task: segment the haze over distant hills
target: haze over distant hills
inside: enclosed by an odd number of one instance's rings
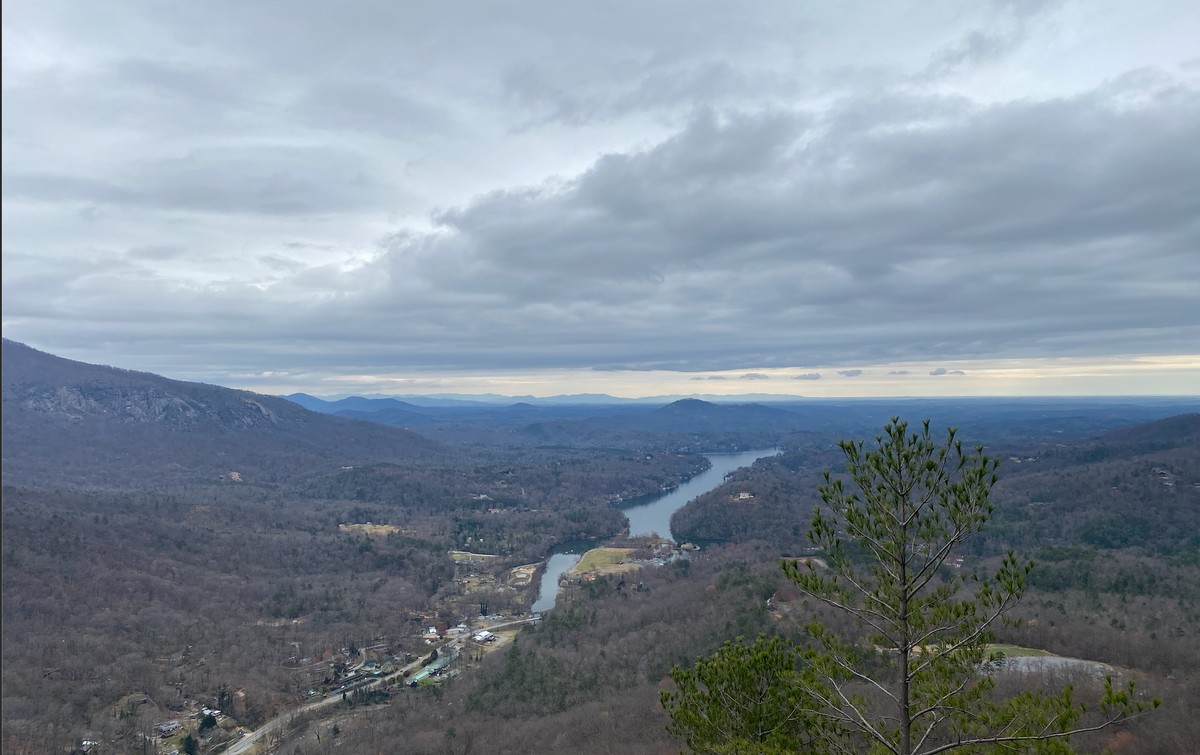
[[[537,406],[623,405],[662,406],[681,400],[691,399],[718,404],[770,403],[775,404],[840,404],[891,401],[936,401],[944,399],[925,397],[812,397],[788,394],[747,393],[743,394],[676,394],[635,397],[624,397],[605,394],[566,394],[549,396],[445,393],[429,394],[340,394],[322,397],[300,392],[282,396],[315,411],[330,411],[330,405],[336,405],[335,412],[350,408],[373,412],[388,405],[405,409],[504,406],[522,403]],[[1010,401],[1033,405],[1041,403],[1098,405],[1117,403],[1135,403],[1141,405],[1176,404],[1182,401],[1196,401],[1197,396],[1068,396],[1046,395],[1008,398],[993,396],[968,397],[954,396],[943,400],[966,403],[991,404]],[[389,404],[373,404],[365,402],[393,402]]]
[[[892,415],[932,419],[934,426],[957,425],[977,437],[1005,438],[1028,437],[1080,438],[1138,422],[1200,410],[1200,398],[1098,398],[808,399],[774,396],[772,401],[748,402],[745,396],[723,396],[719,402],[692,397],[627,400],[589,395],[585,403],[573,403],[573,395],[544,399],[487,395],[482,402],[436,397],[349,397],[328,401],[304,393],[286,397],[315,411],[402,427],[452,442],[469,442],[487,435],[492,442],[543,445],[639,445],[662,448],[741,449],[781,443],[808,443],[813,434],[873,432]]]
[[[745,403],[790,402],[810,400],[803,396],[780,394],[751,393],[730,395],[715,394],[662,395],[638,397],[622,397],[605,394],[568,394],[538,397],[530,395],[507,395],[491,393],[475,394],[442,393],[436,394],[369,394],[349,396],[340,395],[323,398],[304,393],[294,393],[284,397],[315,410],[322,404],[336,404],[349,398],[383,401],[391,400],[411,406],[442,407],[492,405],[507,405],[515,403],[525,403],[533,405],[612,405],[616,404],[663,405],[682,399],[694,399],[717,403]]]
[[[6,339],[3,343],[3,467],[6,483],[28,485],[48,478],[74,484],[122,484],[152,482],[191,482],[236,477],[249,481],[279,481],[323,469],[373,462],[408,461],[445,454],[445,445],[480,444],[706,450],[731,450],[791,443],[805,445],[827,437],[862,434],[894,415],[931,418],[935,426],[958,425],[967,437],[1030,437],[1079,438],[1132,424],[1200,409],[1198,399],[945,399],[799,400],[756,403],[718,403],[696,398],[627,401],[595,395],[537,398],[487,396],[485,401],[444,398],[347,397],[331,402],[305,394],[276,397],[66,360]]]

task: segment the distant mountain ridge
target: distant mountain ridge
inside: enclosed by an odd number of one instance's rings
[[[689,398],[676,401],[652,412],[649,418],[651,422],[670,424],[685,427],[692,432],[703,431],[708,427],[718,428],[726,424],[747,424],[759,427],[786,430],[803,429],[806,425],[806,419],[796,407],[777,407],[755,403],[733,404],[719,404],[698,399]]]
[[[292,394],[286,398],[318,411],[400,427],[477,428],[507,427],[512,432],[508,439],[523,438],[536,443],[553,444],[633,442],[629,433],[651,434],[658,437],[706,434],[728,441],[730,433],[760,432],[785,433],[803,431],[806,426],[806,418],[788,408],[755,404],[719,404],[695,398],[680,399],[662,406],[643,402],[567,404],[518,402],[507,404],[484,403],[420,406],[390,398],[350,397],[330,402],[305,394]]]
[[[872,432],[891,416],[930,417],[934,427],[959,426],[966,441],[1008,442],[1039,438],[1055,442],[1096,436],[1116,428],[1199,409],[1199,399],[994,399],[802,399],[787,403],[727,403],[694,398],[598,403],[596,394],[585,395],[592,403],[550,403],[534,398],[487,403],[442,399],[429,404],[377,396],[345,397],[332,402],[305,394],[270,396],[63,359],[6,339],[3,343],[3,468],[5,484],[153,484],[238,479],[272,484],[342,466],[448,458],[449,448],[470,445],[568,446],[667,450],[725,450],[818,443]],[[1192,432],[1185,419],[1177,432]]]
[[[490,442],[535,445],[634,446],[656,448],[743,448],[813,440],[813,433],[849,437],[871,433],[893,416],[931,418],[933,427],[957,426],[965,431],[964,438],[994,442],[1041,436],[1062,439],[1093,437],[1113,428],[1198,409],[1200,400],[1184,398],[1073,398],[827,399],[734,403],[730,396],[719,402],[693,397],[600,403],[596,394],[587,394],[594,403],[568,403],[568,395],[550,401],[525,397],[507,397],[507,403],[412,399],[408,401],[378,396],[350,397],[332,401],[295,393],[287,398],[323,412],[415,430],[450,443],[477,442],[486,437]]]
[[[344,411],[373,412],[387,410],[399,410],[419,412],[423,407],[393,398],[371,398],[359,396],[352,396],[336,400],[329,400],[323,399],[303,393],[295,393],[282,397],[312,411],[335,414]]]
[[[6,484],[23,484],[59,482],[123,484],[135,480],[210,481],[233,472],[236,479],[277,480],[326,465],[409,459],[437,452],[438,443],[404,430],[315,413],[282,398],[68,360],[4,338],[2,355],[3,411],[3,470]]]
[[[1103,436],[1100,441],[1112,443],[1132,443],[1144,441],[1151,441],[1167,443],[1174,442],[1177,446],[1185,443],[1200,446],[1200,413],[1187,413],[1145,423],[1126,428],[1122,428],[1110,431]]]
[[[294,393],[283,397],[320,412],[316,406],[334,404],[346,398],[359,398],[372,401],[397,401],[417,408],[492,407],[523,403],[535,406],[631,405],[661,406],[680,400],[698,400],[710,403],[781,403],[817,400],[798,395],[774,394],[745,394],[729,395],[707,394],[645,396],[635,398],[614,396],[607,394],[564,394],[549,396],[486,394],[401,394],[393,395],[369,394],[346,397],[319,397],[304,393]]]

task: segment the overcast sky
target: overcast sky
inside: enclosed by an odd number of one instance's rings
[[[667,2],[394,2],[186,2],[5,0],[3,22],[3,335],[64,356],[266,392],[355,393],[785,393],[809,395],[1197,394],[1200,367],[1200,2],[1174,2]]]

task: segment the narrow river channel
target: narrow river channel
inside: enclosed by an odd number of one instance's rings
[[[672,490],[648,502],[624,508],[623,512],[629,521],[630,536],[657,534],[675,539],[670,529],[671,516],[690,501],[722,484],[727,474],[739,468],[751,465],[758,459],[775,455],[781,451],[777,447],[737,453],[719,453],[707,454],[711,467]],[[552,554],[542,575],[537,598],[532,607],[534,613],[549,610],[555,606],[561,577],[577,563],[586,549],[595,544],[570,543]]]

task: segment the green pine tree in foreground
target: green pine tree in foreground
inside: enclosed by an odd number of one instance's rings
[[[1009,553],[991,577],[967,576],[949,567],[948,560],[962,540],[981,531],[992,513],[997,464],[978,448],[966,453],[952,428],[944,444],[933,440],[927,420],[920,431],[910,432],[907,424],[894,417],[872,444],[842,441],[849,484],[827,473],[818,491],[825,508],[816,511],[808,537],[822,553],[822,561],[783,561],[783,572],[805,593],[848,615],[858,631],[838,635],[816,622],[808,627],[811,642],[800,648],[778,638],[760,638],[752,644],[729,643],[691,669],[673,669],[676,690],[662,693],[662,703],[672,717],[668,729],[696,752],[727,753],[827,752],[926,755],[950,751],[971,753],[1000,752],[1071,753],[1070,736],[1137,717],[1160,703],[1136,699],[1132,683],[1118,688],[1107,678],[1102,698],[1091,708],[1076,702],[1070,686],[1056,693],[1033,689],[1003,700],[995,693],[992,672],[1000,659],[987,648],[995,639],[991,627],[1022,598],[1032,566]]]

